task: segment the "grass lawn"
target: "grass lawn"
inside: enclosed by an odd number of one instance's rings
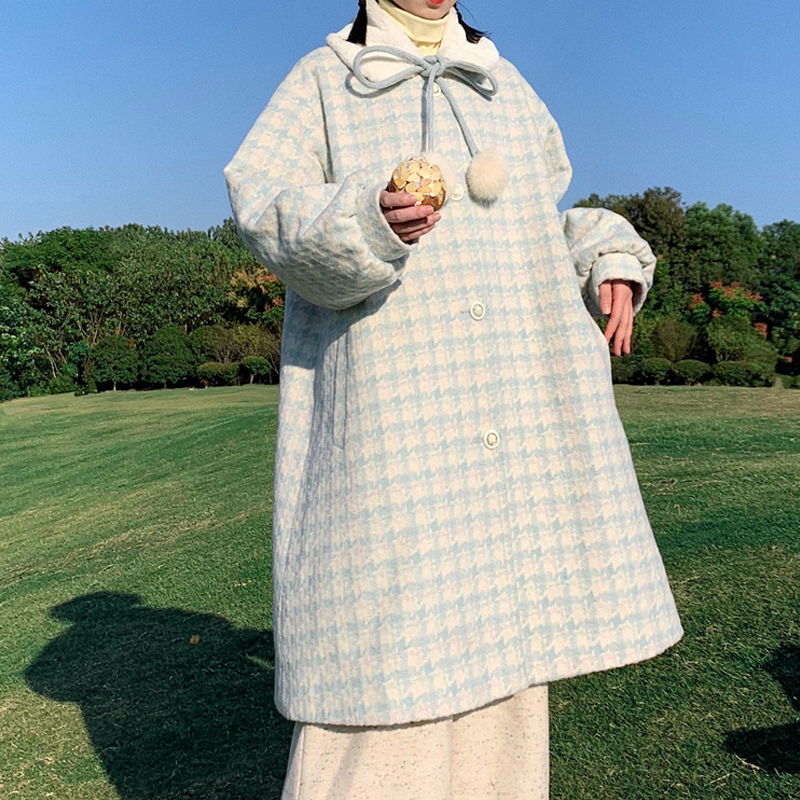
[[[191,391],[181,390],[19,399],[0,407],[0,799],[267,800],[279,797],[292,729],[272,708],[269,536],[273,447],[278,402],[276,387],[248,386]],[[648,800],[652,798],[729,798],[733,800],[798,800],[800,790],[800,390],[619,386],[616,391],[643,492],[687,634],[679,644],[649,662],[556,683],[551,686],[551,799],[556,800]]]

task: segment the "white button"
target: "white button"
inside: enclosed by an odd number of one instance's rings
[[[500,438],[498,432],[492,429],[485,431],[483,438],[483,442],[485,446],[489,449],[494,449],[498,446]]]
[[[460,184],[456,184],[450,196],[452,200],[456,201],[460,201],[464,196],[464,187]]]
[[[481,320],[485,315],[485,309],[484,305],[480,302],[474,302],[470,307],[469,312],[471,316],[474,320]]]
[[[433,89],[434,94],[440,94],[441,90],[440,86],[436,83],[435,82]]]

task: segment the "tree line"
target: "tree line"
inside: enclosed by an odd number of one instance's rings
[[[245,248],[231,219],[205,232],[189,231],[173,232],[157,227],[127,225],[117,228],[60,229],[0,243],[0,400],[68,391],[86,393],[104,389],[233,384],[248,381],[276,381],[278,373],[285,287],[257,262]]]
[[[105,389],[224,385],[277,381],[285,287],[246,250],[231,219],[207,231],[174,231],[131,224],[116,228],[59,229],[0,242],[0,400],[62,392],[87,393]],[[701,202],[686,206],[679,192],[667,186],[631,195],[590,196],[575,205],[608,208],[629,219],[659,257],[653,287],[635,322],[631,356],[612,357],[612,374],[617,383],[769,385],[779,378],[786,386],[800,388],[800,223],[784,220],[759,229],[751,217],[724,204],[711,208]]]

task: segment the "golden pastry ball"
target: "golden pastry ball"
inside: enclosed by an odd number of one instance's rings
[[[404,193],[412,194],[416,199],[415,205],[429,205],[438,211],[444,204],[446,197],[446,190],[442,172],[438,166],[430,164],[425,157],[420,156],[405,160],[394,170],[387,188],[389,192]]]

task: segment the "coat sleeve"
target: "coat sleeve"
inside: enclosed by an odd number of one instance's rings
[[[653,282],[656,259],[646,241],[640,237],[632,225],[620,215],[606,209],[588,208],[572,208],[560,215],[563,230],[575,268],[584,303],[592,316],[603,316],[599,306],[599,287],[605,280],[616,279],[630,280],[633,285],[633,312],[638,313]],[[536,126],[541,138],[555,202],[561,201],[571,181],[572,169],[568,159],[559,127],[544,103],[530,86],[531,108]]]
[[[337,183],[328,182],[326,175],[329,159],[321,97],[314,71],[301,60],[280,86],[224,172],[235,221],[242,238],[256,258],[303,298],[314,304],[337,310],[348,308],[396,281],[414,245],[405,244],[387,224],[379,205],[380,186],[367,171],[356,171]]]

